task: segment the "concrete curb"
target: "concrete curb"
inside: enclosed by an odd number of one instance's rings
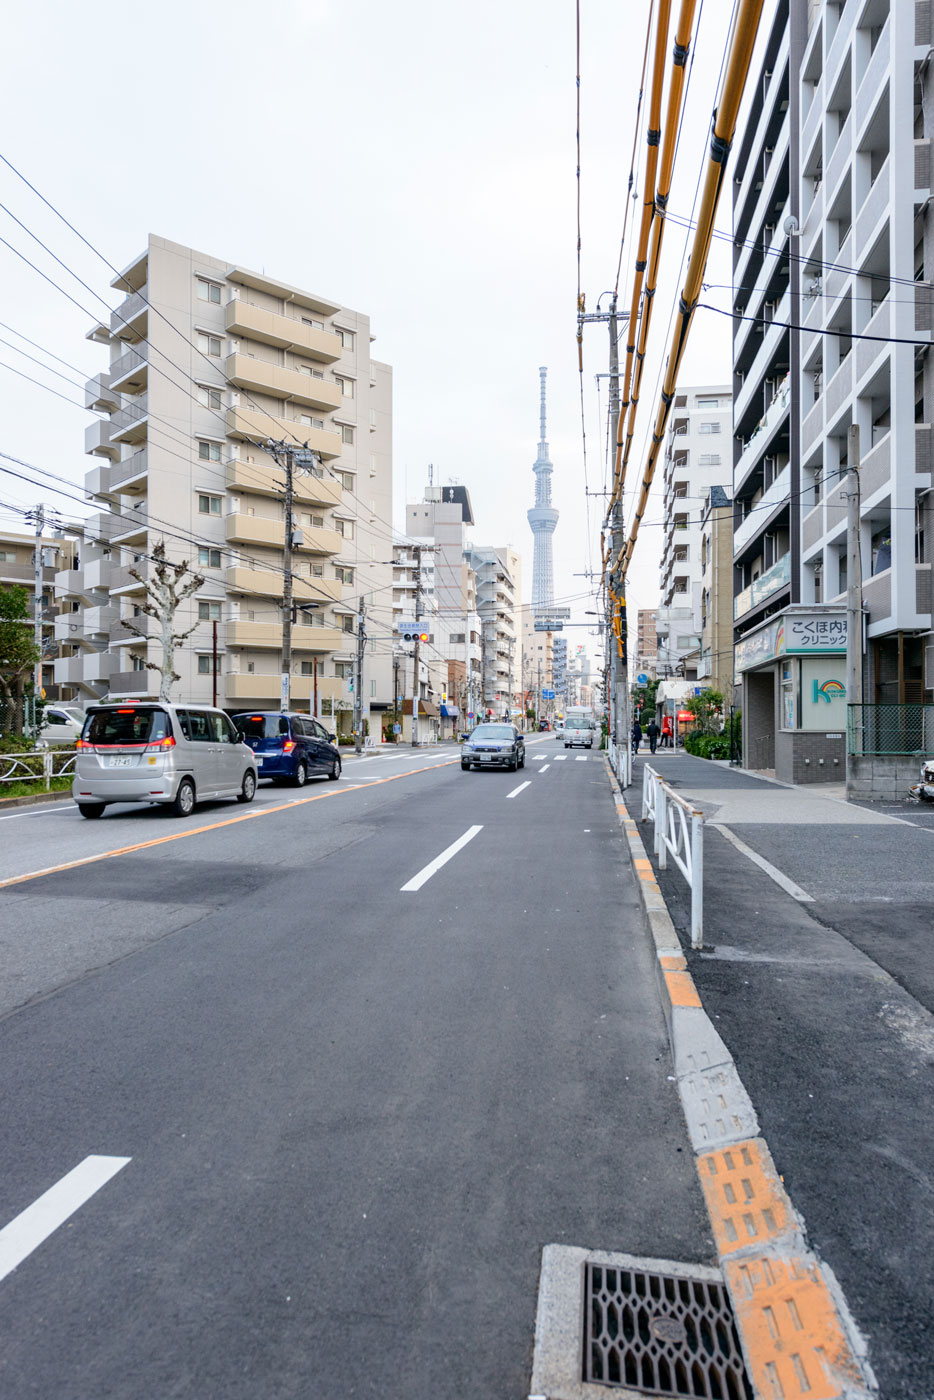
[[[35,794],[24,795],[8,798],[0,798],[0,812],[9,808],[34,805],[57,800],[64,801],[71,801],[71,795],[70,788],[47,792],[43,791]]]
[[[646,923],[655,947],[657,981],[668,1029],[677,1084],[723,1274],[729,1290],[756,1400],[869,1400],[877,1391],[866,1348],[831,1270],[808,1248],[804,1223],[788,1196],[759,1127],[755,1111],[728,1050],[704,1010],[635,819],[630,817],[615,775],[607,763],[608,778],[640,893]]]

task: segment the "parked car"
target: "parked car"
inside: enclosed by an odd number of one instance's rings
[[[181,706],[157,701],[93,705],[88,712],[78,744],[72,794],[83,817],[99,818],[108,804],[142,802],[170,806],[177,816],[188,816],[200,800],[233,797],[246,804],[255,796],[257,767],[252,751],[242,742],[239,732],[222,710],[207,706]]]
[[[463,745],[461,759],[462,770],[486,767],[503,767],[512,772],[525,766],[525,748],[524,737],[512,724],[500,723],[485,723],[476,726]]]
[[[555,736],[556,740],[560,740],[564,734],[564,722],[559,720],[555,725]]]
[[[289,782],[301,788],[311,776],[325,776],[334,781],[341,776],[341,760],[335,734],[329,732],[313,717],[296,713],[264,712],[236,712],[232,718],[242,737],[255,756],[259,777],[277,782]]]
[[[57,704],[50,704],[45,707],[43,714],[43,723],[39,738],[40,742],[48,745],[57,744],[74,745],[81,736],[86,716],[85,711],[76,706]]]

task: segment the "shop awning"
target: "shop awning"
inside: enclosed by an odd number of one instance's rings
[[[440,711],[442,717],[458,718],[460,714],[459,706],[453,705],[441,704]]]
[[[419,717],[439,717],[439,711],[437,706],[432,702],[420,699],[418,713]],[[413,703],[411,699],[407,699],[404,703],[404,712],[407,716],[412,714],[412,707]]]

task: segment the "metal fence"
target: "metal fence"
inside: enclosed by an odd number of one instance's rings
[[[647,763],[643,768],[642,821],[650,819],[654,822],[654,852],[661,870],[667,869],[669,853],[691,889],[691,944],[694,949],[703,947],[703,813],[677,794]]]
[[[52,779],[73,774],[77,750],[56,747],[27,753],[0,755],[0,784],[7,784],[31,782],[50,790]],[[0,797],[4,791],[0,786]]]
[[[847,753],[852,756],[889,755],[934,756],[934,705],[910,704],[848,704],[847,709]]]

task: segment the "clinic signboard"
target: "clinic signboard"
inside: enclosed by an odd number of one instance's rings
[[[847,615],[842,611],[801,608],[789,608],[735,644],[735,670],[740,673],[756,669],[787,656],[827,658],[831,656],[846,657]]]

